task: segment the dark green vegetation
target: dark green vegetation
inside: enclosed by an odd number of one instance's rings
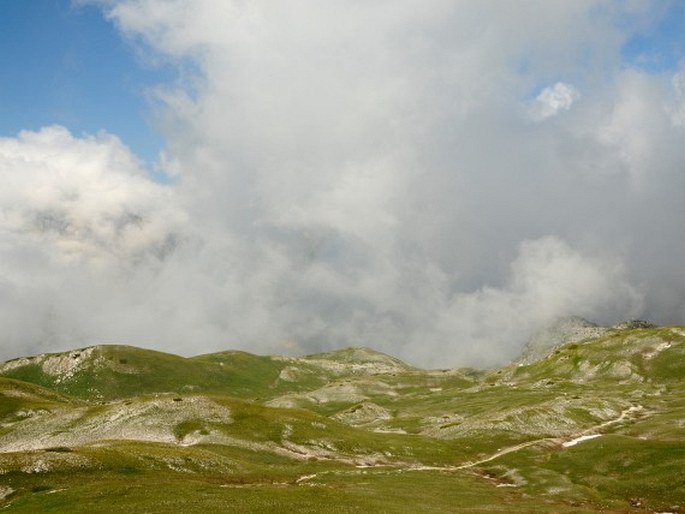
[[[600,330],[590,338],[550,348],[546,357],[494,370],[417,370],[389,356],[360,347],[300,358],[262,357],[240,352],[226,352],[189,358],[124,346],[102,346],[12,360],[0,365],[0,509],[15,512],[200,512],[521,512],[685,512],[685,327],[626,326]]]

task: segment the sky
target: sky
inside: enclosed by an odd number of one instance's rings
[[[423,367],[498,366],[517,356],[530,336],[564,316],[581,316],[603,325],[640,317],[662,324],[685,324],[685,201],[685,4],[666,0],[491,1],[471,0],[284,0],[41,0],[0,4],[0,359],[103,343],[124,343],[188,355],[231,349],[297,355],[355,345],[369,346]]]

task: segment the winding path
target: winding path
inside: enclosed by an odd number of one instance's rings
[[[467,469],[496,459],[504,455],[518,451],[524,448],[544,442],[552,442],[560,444],[571,442],[590,435],[602,435],[594,433],[602,429],[625,420],[633,413],[642,411],[643,407],[640,405],[636,406],[632,406],[622,411],[618,417],[607,421],[584,430],[571,436],[561,437],[551,437],[538,439],[522,443],[500,450],[488,457],[474,462],[468,462],[454,468],[455,469]]]
[[[643,406],[637,405],[623,410],[618,417],[593,426],[576,433],[570,436],[560,437],[549,437],[532,440],[505,448],[501,449],[489,456],[475,461],[469,461],[456,466],[395,466],[391,464],[383,464],[361,465],[356,468],[363,469],[390,468],[394,471],[455,471],[467,469],[475,467],[497,459],[502,456],[545,442],[560,444],[568,443],[590,435],[602,435],[596,432],[607,427],[621,422],[629,418],[633,414],[644,410]],[[323,474],[342,473],[350,473],[350,471],[345,472],[327,471],[316,474],[303,475],[294,482],[298,484],[304,483],[314,479]]]

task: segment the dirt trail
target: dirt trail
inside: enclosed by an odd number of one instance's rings
[[[472,462],[468,462],[454,468],[456,469],[466,469],[480,465],[489,462],[507,454],[512,453],[531,446],[545,442],[550,442],[560,444],[571,441],[598,431],[602,429],[625,420],[631,413],[642,411],[643,407],[639,405],[637,406],[632,406],[622,411],[618,417],[604,422],[586,429],[570,436],[562,437],[550,437],[538,439],[522,443],[500,450],[486,458]]]
[[[561,437],[552,437],[537,439],[502,449],[488,457],[474,462],[468,462],[454,468],[457,469],[465,469],[489,462],[507,454],[515,452],[530,446],[545,442],[551,442],[561,444],[572,441],[596,432],[607,427],[623,421],[629,417],[632,413],[639,412],[645,409],[640,405],[636,406],[632,406],[622,411],[618,417],[604,422],[586,429],[571,436]]]
[[[458,470],[471,468],[494,460],[504,455],[515,452],[528,447],[544,442],[557,442],[559,438],[544,438],[530,441],[502,449],[488,457],[475,461],[465,463],[454,468]]]
[[[360,473],[362,469],[390,468],[393,471],[399,472],[406,471],[457,471],[472,468],[491,461],[495,460],[500,457],[523,449],[528,447],[547,442],[563,445],[563,444],[593,433],[597,433],[600,430],[628,419],[630,415],[644,410],[643,406],[637,405],[623,410],[618,417],[593,426],[583,430],[570,436],[560,437],[549,437],[532,440],[502,449],[484,458],[474,461],[469,461],[456,466],[395,466],[387,464],[369,465],[357,466]],[[323,474],[340,473],[331,471],[315,474],[305,475],[297,479],[295,483],[300,484],[308,482]],[[351,473],[348,471],[342,473]]]

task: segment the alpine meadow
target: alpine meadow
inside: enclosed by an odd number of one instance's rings
[[[127,346],[108,345],[14,359],[0,365],[0,505],[12,512],[211,512],[468,512],[573,513],[584,512],[685,512],[685,383],[685,327],[654,327],[635,322],[604,329],[575,318],[556,327],[564,342],[547,338],[547,345],[533,345],[525,358],[499,369],[482,370],[470,368],[422,370],[369,348],[357,347],[299,357],[263,356],[231,350],[189,358]]]
[[[685,0],[4,0],[0,13],[0,513],[75,512],[546,513],[685,514]]]

